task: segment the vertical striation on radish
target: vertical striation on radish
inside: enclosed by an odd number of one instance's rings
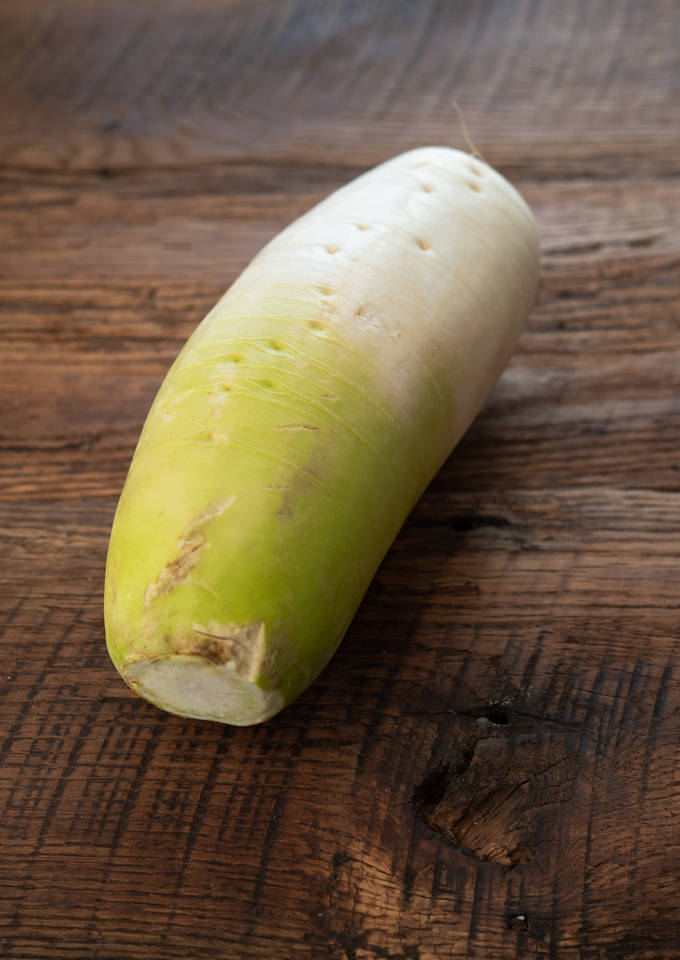
[[[147,419],[116,513],[107,564],[105,607],[108,646],[116,667],[134,690],[161,708],[183,716],[246,725],[264,721],[296,698],[321,671],[339,644],[379,564],[416,501],[471,422],[511,354],[533,303],[539,268],[539,243],[532,213],[515,189],[488,165],[450,148],[426,147],[395,157],[337,191],[270,241],[198,327],[169,372]]]

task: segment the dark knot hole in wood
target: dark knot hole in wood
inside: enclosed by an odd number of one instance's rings
[[[445,842],[478,862],[493,862],[512,868],[541,858],[541,852],[559,840],[563,814],[581,803],[573,790],[578,780],[578,743],[573,728],[540,718],[513,715],[509,705],[497,703],[457,716],[451,760],[442,763],[424,779],[415,792],[412,802],[417,816]]]

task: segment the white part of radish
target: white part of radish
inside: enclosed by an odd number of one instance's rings
[[[233,660],[221,665],[214,665],[193,657],[175,657],[132,664],[128,670],[129,681],[141,695],[166,711],[186,717],[246,726],[262,722],[278,713],[284,705],[282,695],[277,691],[264,691],[253,682],[238,677],[233,670]]]
[[[505,366],[523,328],[534,293],[540,259],[540,245],[532,212],[515,188],[491,167],[461,152],[442,147],[426,147],[405,153],[379,166],[329,196],[272,240],[256,257],[215,308],[217,321],[223,304],[227,311],[242,292],[250,296],[266,295],[271,285],[286,284],[292,295],[323,303],[324,317],[342,338],[378,359],[382,371],[375,385],[391,398],[391,412],[408,422],[417,410],[423,385],[451,380],[452,370],[461,374],[456,395],[456,442],[475,416],[487,394]],[[517,270],[518,259],[526,262],[526,271]],[[495,265],[494,276],[489,276],[489,263]],[[453,312],[455,323],[446,322]]]

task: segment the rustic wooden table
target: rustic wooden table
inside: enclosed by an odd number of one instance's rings
[[[680,4],[675,0],[249,0],[5,0],[0,8],[1,613],[0,694],[0,956],[14,960],[289,960],[446,960],[450,958],[677,958],[680,954],[680,623]],[[467,436],[428,490],[389,553],[332,665],[296,704],[262,727],[234,729],[167,716],[131,694],[110,665],[104,644],[102,585],[108,534],[117,498],[146,412],[169,365],[192,328],[265,241],[333,188],[394,153],[426,142],[464,146],[453,97],[487,159],[516,183],[537,213],[545,263],[538,301],[516,356]]]

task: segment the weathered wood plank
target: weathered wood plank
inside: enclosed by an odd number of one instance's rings
[[[270,238],[332,191],[362,172],[361,167],[252,165],[221,165],[203,169],[124,172],[111,176],[0,172],[0,253],[3,277],[37,280],[137,277],[150,281],[201,281],[227,287]],[[585,262],[637,259],[640,255],[671,256],[680,254],[680,176],[654,180],[638,178],[599,180],[594,178],[540,182],[526,178],[514,181],[536,213],[546,266],[581,264]]]
[[[120,490],[143,420],[162,378],[191,330],[251,257],[274,232],[342,182],[348,171],[319,167],[299,171],[271,166],[156,175],[132,174],[111,178],[37,174],[5,177],[3,203],[7,214],[0,223],[0,250],[9,273],[0,282],[0,305],[4,340],[0,483],[6,497],[115,497]],[[456,483],[493,486],[501,475],[511,485],[597,482],[675,487],[678,467],[670,453],[675,442],[678,331],[679,181],[673,178],[655,185],[637,181],[519,183],[536,210],[544,243],[545,275],[539,303],[514,362],[463,446],[465,464],[454,458]],[[526,478],[527,445],[544,456],[532,464],[531,481]],[[657,433],[654,450],[645,449],[650,429]]]
[[[194,2],[67,0],[55,6],[36,0],[4,0],[0,65],[0,160],[11,167],[105,169],[193,164],[217,159],[322,160],[368,166],[422,142],[463,143],[451,99],[460,100],[475,138],[494,165],[525,171],[530,167],[545,176],[624,173],[633,169],[654,174],[678,173],[680,110],[675,82],[680,25],[678,0],[656,0],[651,4],[534,0],[511,4],[498,0],[436,0],[359,3],[342,0],[202,0]]]
[[[26,513],[4,511],[3,565],[14,583],[3,641],[9,678],[0,683],[5,744],[0,785],[4,858],[3,910],[7,922],[5,956],[86,956],[96,943],[103,957],[160,956],[207,957],[220,950],[257,958],[274,948],[277,956],[465,956],[471,949],[491,958],[559,950],[557,956],[596,956],[599,946],[671,957],[679,935],[674,884],[658,884],[658,877],[675,875],[680,839],[676,776],[679,736],[676,575],[680,559],[678,494],[584,490],[427,495],[388,556],[332,666],[293,707],[261,729],[235,730],[165,716],[116,683],[104,650],[99,610],[104,557],[112,506],[25,504]],[[654,896],[653,937],[646,903]],[[451,841],[443,844],[422,821]]]
[[[680,286],[676,258],[654,258],[638,253],[621,262],[562,264],[546,269],[537,306],[514,359],[465,439],[434,482],[434,489],[492,490],[498,487],[547,487],[598,484],[677,490],[680,466],[675,455],[680,408]],[[121,278],[96,282],[92,280],[33,283],[0,280],[0,315],[6,332],[2,368],[0,488],[5,499],[46,498],[114,498],[119,494],[144,418],[168,368],[194,326],[221,294],[221,286]]]

